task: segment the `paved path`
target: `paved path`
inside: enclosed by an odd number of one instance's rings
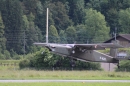
[[[108,83],[119,82],[129,82],[130,84],[130,80],[0,80],[0,83],[4,83],[15,82],[16,84],[16,82],[20,83],[24,83],[37,82],[104,82]]]

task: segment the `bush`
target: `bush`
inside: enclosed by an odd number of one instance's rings
[[[123,60],[125,61],[121,61],[120,64],[120,68],[116,68],[116,71],[125,71],[129,72],[130,70],[130,61],[128,60]]]
[[[20,61],[19,65],[20,69],[26,68],[30,66],[30,61],[27,59],[23,59],[25,60]]]

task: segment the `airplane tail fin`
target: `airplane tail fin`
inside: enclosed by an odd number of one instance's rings
[[[130,56],[128,56],[118,57],[118,49],[116,48],[110,48],[110,57],[111,55],[114,59],[118,60],[118,64],[117,65],[119,69],[120,66],[119,64],[120,60],[130,60]],[[120,45],[118,40],[114,41],[111,42],[118,45]]]
[[[117,56],[117,48],[110,48],[110,56],[114,57],[115,59]]]
[[[111,56],[118,60],[130,60],[130,56],[128,56],[118,57],[118,48],[110,48],[110,56]],[[120,45],[118,40],[114,41],[111,42],[118,45]]]
[[[110,56],[114,57],[115,59],[117,56],[118,49],[116,48],[110,48]],[[112,43],[120,45],[118,40],[114,40],[116,41],[112,41]]]

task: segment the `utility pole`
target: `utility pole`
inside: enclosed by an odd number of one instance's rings
[[[48,9],[47,7],[47,11],[46,24],[46,43],[48,43]]]
[[[116,39],[117,27],[115,27],[115,32],[114,37],[115,35],[115,42],[116,40]]]

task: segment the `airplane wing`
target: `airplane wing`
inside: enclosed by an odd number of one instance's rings
[[[34,45],[43,46],[47,46],[49,44],[47,43],[33,43]]]
[[[102,50],[106,48],[122,48],[124,47],[118,44],[110,43],[102,43],[100,44],[67,44],[70,46],[74,45],[73,46],[73,47],[84,48],[88,50]]]
[[[49,46],[53,46],[54,47],[58,45],[66,47],[68,47],[68,46],[72,48],[80,48],[90,50],[102,50],[106,48],[122,48],[122,46],[118,44],[112,43],[107,43],[93,44],[61,44],[47,43],[34,43],[35,45],[47,47]]]

